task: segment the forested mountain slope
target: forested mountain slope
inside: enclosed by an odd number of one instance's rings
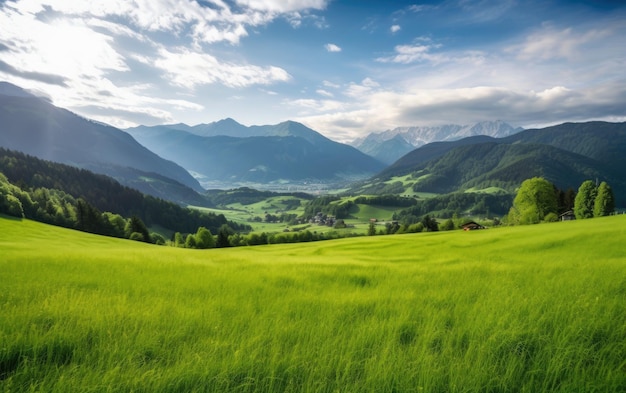
[[[234,136],[201,136],[191,132],[164,126],[152,127],[138,127],[127,131],[143,144],[163,157],[175,161],[200,178],[209,181],[217,180],[226,183],[248,182],[265,183],[282,180],[287,181],[336,181],[368,176],[379,171],[385,166],[381,163],[350,146],[334,142],[299,123],[293,122],[285,122],[271,126],[256,126],[245,128],[246,132],[257,135],[240,137],[241,133],[234,132]]]
[[[47,213],[54,217],[59,208],[63,211],[63,206],[56,207],[51,199],[49,204],[45,195],[51,190],[57,190],[69,195],[76,199],[80,198],[102,212],[110,212],[127,217],[136,215],[149,226],[156,226],[184,233],[196,232],[198,227],[203,226],[216,233],[221,225],[228,224],[235,229],[247,229],[229,221],[222,215],[203,213],[180,206],[174,203],[143,194],[136,190],[122,185],[110,177],[70,166],[40,159],[23,153],[0,148],[0,173],[4,174],[10,182],[29,192],[41,191],[43,202],[34,207],[33,218],[38,209],[42,209],[41,216]],[[203,198],[202,203],[209,204],[208,199]]]
[[[2,127],[0,134],[0,146],[8,149],[17,150],[40,158],[83,168],[87,168],[95,172],[115,176],[120,182],[140,188],[141,179],[151,173],[174,180],[168,184],[168,191],[161,192],[148,186],[141,190],[162,197],[168,197],[174,187],[174,181],[197,191],[203,191],[198,182],[183,168],[158,156],[140,144],[125,132],[110,126],[85,119],[69,111],[54,106],[46,100],[29,94],[16,86],[3,83],[4,88],[0,90],[0,123]]]
[[[538,130],[526,130],[507,138],[473,137],[453,142],[441,142],[426,145],[411,152],[373,178],[371,183],[384,182],[396,176],[411,175],[414,180],[413,191],[443,193],[492,187],[498,187],[510,193],[525,179],[536,176],[544,177],[561,189],[576,188],[586,179],[606,181],[614,188],[618,204],[625,205],[624,196],[626,192],[626,139],[626,123],[589,122],[585,123],[569,123]]]

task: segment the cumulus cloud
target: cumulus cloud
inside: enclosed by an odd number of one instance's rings
[[[132,118],[172,120],[172,110],[199,110],[204,107],[191,101],[160,98],[185,93],[193,100],[193,92],[198,86],[213,84],[239,89],[257,85],[267,85],[289,81],[291,77],[287,71],[278,66],[250,64],[240,57],[235,60],[221,59],[209,49],[214,43],[239,44],[251,28],[267,24],[279,17],[317,20],[307,11],[325,8],[327,0],[290,0],[286,1],[242,0],[235,5],[221,0],[211,0],[200,2],[194,0],[108,1],[18,0],[0,3],[0,78],[27,88],[41,90],[53,98],[56,105],[67,107],[115,125],[132,125]],[[161,81],[169,82],[169,87],[164,89]]]
[[[329,52],[341,52],[342,50],[342,48],[341,48],[335,44],[331,43],[329,43],[325,45],[325,49]]]
[[[155,66],[163,70],[172,84],[192,89],[199,85],[219,83],[229,87],[245,87],[253,85],[266,85],[271,83],[288,81],[291,77],[284,69],[272,66],[266,67],[244,64],[221,63],[217,58],[208,54],[193,52],[183,48],[175,51],[161,48],[159,52],[159,57],[154,61]]]
[[[399,25],[392,25],[390,28],[391,33],[395,33],[401,30],[401,26]]]

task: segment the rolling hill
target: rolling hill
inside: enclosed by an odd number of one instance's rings
[[[227,184],[252,183],[289,182],[293,181],[334,182],[368,177],[382,169],[384,165],[354,148],[331,140],[297,122],[288,121],[275,125],[245,127],[231,119],[227,119],[220,122],[186,128],[182,125],[133,128],[126,130],[148,148],[160,155],[178,163],[204,181],[210,182],[217,181]]]
[[[54,106],[48,101],[30,94],[16,86],[0,81],[0,121],[2,128],[0,135],[0,146],[19,151],[44,159],[87,169],[99,173],[112,176],[123,184],[131,186],[158,197],[177,200],[177,194],[183,195],[189,192],[189,188],[199,192],[203,191],[199,183],[184,169],[173,162],[165,160],[143,146],[126,133],[113,127],[83,118],[69,111]],[[158,186],[159,183],[165,184],[163,188]]]
[[[2,348],[0,352],[0,390],[64,392],[297,392],[623,392],[625,388],[626,314],[623,240],[626,235],[626,216],[467,232],[455,231],[392,236],[360,237],[333,241],[197,251],[108,238],[0,216],[0,298],[2,302]]]

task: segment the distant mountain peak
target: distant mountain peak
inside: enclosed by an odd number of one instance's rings
[[[370,134],[366,137],[355,140],[350,144],[361,151],[389,164],[400,158],[407,153],[406,145],[388,143],[394,139],[400,137],[408,144],[416,148],[434,142],[459,140],[467,137],[483,135],[498,138],[505,137],[519,132],[521,128],[515,128],[501,120],[488,120],[466,125],[449,124],[438,126],[421,126],[399,127],[389,130]],[[396,146],[395,151],[392,146]]]
[[[243,125],[232,118],[231,117],[227,117],[227,118],[222,119],[215,122],[210,123],[210,124],[219,125],[230,125],[241,126]]]

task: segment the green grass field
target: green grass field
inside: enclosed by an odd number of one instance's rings
[[[32,222],[0,218],[0,392],[512,392],[625,392],[626,382],[626,215],[608,218],[469,232],[458,231],[344,239],[324,242],[206,250],[177,249],[96,236]]]

